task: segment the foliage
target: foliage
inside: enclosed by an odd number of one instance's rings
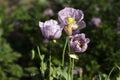
[[[3,31],[0,27],[0,79],[3,80],[19,80],[20,76],[21,78],[23,74],[23,71],[21,66],[17,64],[17,60],[22,56],[18,53],[13,51],[10,46],[2,36],[3,32]]]
[[[86,24],[86,28],[80,31],[87,34],[85,35],[90,38],[90,44],[87,51],[86,52],[82,54],[78,54],[79,58],[80,59],[75,61],[75,69],[77,69],[81,67],[83,68],[83,80],[90,80],[98,78],[97,80],[100,80],[99,76],[101,76],[101,79],[104,80],[109,74],[113,67],[117,66],[116,65],[120,66],[120,57],[119,59],[120,53],[120,35],[116,35],[117,27],[117,19],[120,15],[120,9],[119,11],[120,5],[120,1],[114,0],[102,0],[98,1],[94,0],[44,0],[31,0],[27,1],[23,0],[18,1],[12,0],[14,1],[9,1],[0,6],[0,80],[18,80],[21,78],[22,80],[26,79],[39,80],[40,77],[41,79],[41,74],[45,74],[44,73],[46,70],[47,62],[46,62],[48,57],[45,57],[43,61],[43,56],[48,56],[48,44],[43,43],[43,36],[42,36],[38,25],[39,21],[43,21],[51,19],[49,18],[57,19],[57,12],[62,9],[66,6],[68,6],[76,8],[83,10]],[[54,64],[53,69],[53,77],[57,79],[62,75],[62,76],[66,77],[67,73],[66,74],[67,68],[65,67],[66,68],[61,67],[61,56],[65,41],[65,36],[67,35],[63,33],[62,38],[58,40],[57,41],[56,43],[52,44],[52,63]],[[100,25],[98,29],[94,26],[89,25],[89,21],[90,21],[92,17],[99,17],[102,19],[102,23]],[[115,79],[119,80],[119,71],[118,69],[114,69],[111,74],[113,76],[110,76],[110,80],[115,80]],[[54,12],[54,16],[44,16],[43,11],[47,8],[52,8]],[[40,46],[42,59],[41,57],[39,61],[39,59],[36,48],[36,46]],[[66,50],[66,54],[64,55],[68,58],[65,59],[67,63],[65,65],[69,65],[69,59],[67,54],[68,50]],[[80,76],[75,76],[75,80],[79,80]],[[35,49],[35,53],[30,54],[32,49]],[[37,56],[32,56],[35,55]]]

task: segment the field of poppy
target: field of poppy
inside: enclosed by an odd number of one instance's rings
[[[98,1],[94,0],[40,0],[11,0],[13,1],[5,0],[0,0],[0,80],[120,80],[120,9],[120,1],[114,0],[102,0]]]

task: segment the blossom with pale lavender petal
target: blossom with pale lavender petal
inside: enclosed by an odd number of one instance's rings
[[[117,35],[120,35],[120,31],[117,31]]]
[[[73,75],[79,75],[81,78],[83,74],[83,68],[81,66],[79,69],[73,70]]]
[[[59,26],[57,21],[50,19],[52,20],[50,20],[43,22],[39,22],[39,25],[41,29],[41,31],[44,37],[48,39],[57,39],[61,37],[62,32],[62,28]]]
[[[47,39],[45,39],[44,38],[43,43],[48,44],[51,42]]]
[[[101,19],[96,17],[95,17],[91,19],[90,24],[96,26],[94,27],[99,27],[100,23],[101,23]]]
[[[83,12],[81,10],[68,7],[65,7],[65,8],[58,12],[58,18],[61,23],[62,27],[66,27],[64,28],[66,32],[68,35],[72,35],[74,31],[78,32],[80,29],[84,28],[86,24],[85,23],[83,20],[84,16]]]
[[[76,34],[72,36],[70,36],[70,42],[69,40],[71,48],[76,52],[81,53],[81,52],[85,52],[88,46],[89,41],[90,42],[89,38],[85,38],[85,34],[83,33],[79,34]]]
[[[50,8],[46,9],[45,9],[43,13],[45,15],[53,16],[54,14],[53,10]]]
[[[120,17],[118,17],[117,22],[117,26],[120,26]]]

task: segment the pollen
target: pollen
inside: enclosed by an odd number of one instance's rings
[[[75,20],[74,19],[70,17],[69,19],[68,17],[68,23],[73,23]]]

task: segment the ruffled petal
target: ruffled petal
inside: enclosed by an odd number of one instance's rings
[[[83,21],[79,21],[81,22],[78,22],[79,27],[77,28],[80,30],[86,27],[86,23]]]
[[[73,15],[75,20],[79,22],[84,18],[84,16],[83,11],[77,9],[77,10],[74,11],[74,15]]]
[[[86,38],[84,33],[80,33],[82,34],[76,34],[70,37],[70,45],[72,49],[76,52],[82,53],[80,52],[85,52],[88,46],[89,41],[90,42],[89,38]]]
[[[57,30],[56,31],[54,34],[54,38],[57,39],[61,37],[62,33],[62,28]]]
[[[76,45],[75,52],[81,52],[82,48],[78,45]]]
[[[65,25],[69,24],[68,23],[67,19],[71,17],[72,18],[76,20],[77,21],[81,21],[84,17],[84,15],[82,11],[81,10],[68,7],[65,7],[65,8],[58,12],[58,18],[60,21],[61,22]]]
[[[85,52],[88,46],[86,43],[85,43],[83,47],[81,48],[81,52]]]
[[[44,23],[43,22],[39,22],[39,26],[43,35],[46,35],[44,30],[45,26],[44,28]]]

